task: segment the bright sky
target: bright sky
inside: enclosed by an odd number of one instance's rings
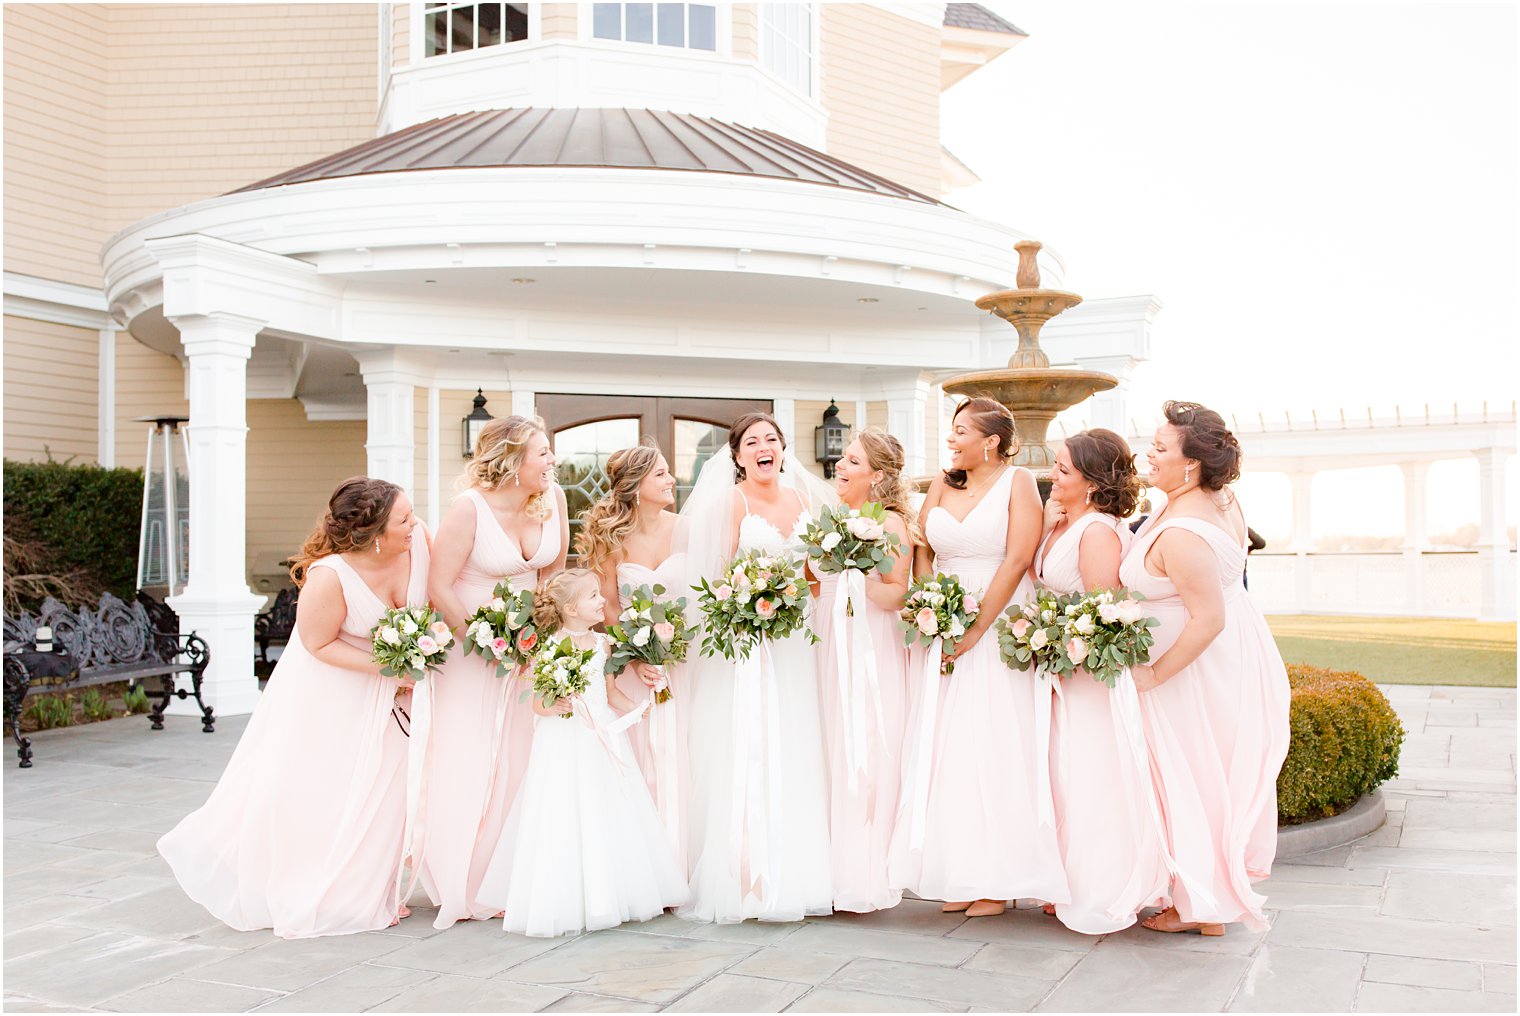
[[[1154,292],[1165,304],[1153,331],[1153,360],[1138,370],[1132,388],[1137,417],[1171,397],[1198,400],[1228,414],[1378,407],[1509,405],[1517,396],[1520,257],[1520,84],[1516,6],[1505,3],[1062,3],[986,3],[1031,37],[945,93],[942,110],[944,143],[984,181],[948,196],[952,204],[1034,234],[1059,252],[1067,264],[1065,287],[1091,298]],[[1402,480],[1389,469],[1322,475],[1315,482],[1315,533],[1403,531]],[[1443,464],[1431,474],[1430,529],[1437,533],[1477,519],[1477,465],[1471,460]],[[1263,478],[1242,493],[1268,528],[1287,530],[1287,485]],[[1508,515],[1514,524],[1520,492],[1513,457],[1508,472]]]

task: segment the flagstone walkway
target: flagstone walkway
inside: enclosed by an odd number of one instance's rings
[[[9,750],[4,755],[4,1008],[8,1011],[891,1011],[1516,1011],[1515,690],[1403,686],[1385,688],[1409,731],[1400,778],[1388,787],[1389,824],[1357,844],[1280,864],[1267,884],[1272,930],[1254,934],[1233,926],[1224,938],[1159,935],[1140,929],[1095,939],[1072,934],[1033,909],[972,921],[917,900],[873,916],[839,915],[786,925],[697,926],[667,916],[639,926],[550,941],[505,935],[497,924],[467,924],[436,933],[425,909],[390,931],[298,942],[225,929],[182,895],[154,850],[155,838],[204,799],[244,726],[242,718],[222,720],[212,736],[182,716],[156,734],[138,717],[35,735],[36,768],[19,771]]]

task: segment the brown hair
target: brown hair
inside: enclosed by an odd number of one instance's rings
[[[741,442],[745,433],[756,424],[764,422],[774,428],[779,438],[784,452],[787,446],[786,436],[773,416],[765,412],[753,412],[744,415],[737,420],[730,429],[728,443],[734,466],[736,481],[745,480],[745,470],[738,464],[738,456]],[[784,462],[780,462],[778,471],[784,471]]]
[[[865,428],[856,436],[865,452],[868,468],[883,471],[884,477],[870,487],[869,499],[878,502],[887,510],[898,514],[905,524],[911,545],[922,542],[916,515],[909,499],[910,487],[903,474],[905,453],[899,440],[883,430],[874,426]]]
[[[582,580],[596,581],[596,575],[588,569],[577,568],[560,571],[539,586],[534,595],[532,619],[543,640],[563,626],[565,608]]]
[[[317,523],[293,561],[290,571],[291,578],[298,587],[304,584],[310,564],[319,558],[360,549],[377,540],[386,528],[392,508],[402,488],[388,481],[360,476],[343,481],[331,495],[326,512]]]
[[[1064,443],[1074,469],[1095,488],[1091,493],[1091,503],[1098,511],[1123,519],[1133,513],[1140,497],[1140,483],[1132,452],[1123,438],[1111,430],[1094,428],[1082,431],[1067,438]]]
[[[477,439],[473,455],[465,470],[464,477],[465,484],[493,490],[516,478],[525,457],[528,445],[535,434],[549,435],[543,420],[539,417],[511,416],[493,420],[484,427]],[[552,513],[552,502],[546,490],[531,496],[523,511],[530,520],[543,521]]]
[[[1218,491],[1240,478],[1241,452],[1238,442],[1220,414],[1195,403],[1180,401],[1167,401],[1162,408],[1165,418],[1181,435],[1181,449],[1184,456],[1199,461],[1199,485],[1206,490]]]
[[[997,455],[1000,462],[1007,461],[1017,450],[1019,445],[1014,418],[1008,408],[993,399],[985,397],[972,397],[961,402],[952,415],[952,423],[964,412],[969,413],[969,424],[980,433],[997,438]],[[966,470],[952,470],[944,471],[945,482],[953,489],[964,490],[967,482]]]
[[[583,514],[581,527],[576,537],[576,550],[586,568],[596,570],[619,550],[624,540],[637,524],[638,491],[644,480],[657,465],[661,452],[648,437],[639,445],[615,451],[608,459],[605,466],[609,491]]]

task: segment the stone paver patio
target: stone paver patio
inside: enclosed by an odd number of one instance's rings
[[[1386,687],[1408,730],[1401,777],[1388,786],[1389,824],[1357,844],[1279,864],[1266,887],[1273,927],[1263,934],[1232,928],[1225,937],[1163,936],[1137,929],[1095,940],[1072,934],[1034,910],[972,921],[916,900],[875,916],[838,915],[790,925],[697,926],[672,918],[568,939],[536,940],[502,934],[498,924],[468,924],[433,932],[428,909],[390,931],[301,942],[229,931],[181,895],[154,849],[155,838],[204,799],[245,724],[229,717],[212,736],[182,716],[156,734],[138,717],[36,735],[36,768],[19,771],[6,751],[4,779],[4,1006],[7,1011],[892,1011],[1123,1010],[1156,1011],[1516,1011],[1515,691],[1511,689]]]

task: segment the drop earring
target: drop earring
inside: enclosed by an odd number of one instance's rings
[[[1185,466],[1184,481],[1185,486],[1190,480],[1190,466]]]
[[[378,538],[376,538],[374,546],[376,554],[380,554],[380,542]]]
[[[1086,494],[1084,501],[1084,505],[1090,505],[1092,500],[1092,490],[1090,487]]]
[[[514,485],[520,487],[520,474],[514,474]]]
[[[984,446],[984,463],[989,461],[989,450],[987,446]]]
[[[636,509],[641,508],[641,496],[639,492],[636,492],[635,497],[635,505]]]

